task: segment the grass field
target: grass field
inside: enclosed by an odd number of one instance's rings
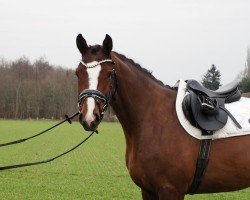
[[[124,155],[125,149],[125,140],[120,125],[116,123],[104,123],[99,127],[100,134],[94,136],[86,143],[78,149],[68,155],[48,164],[0,172],[0,200],[20,200],[33,199],[40,200],[55,199],[59,200],[64,199],[141,199],[140,190],[134,185],[129,176],[125,164],[125,159]],[[0,166],[18,163],[36,161],[49,158],[62,152],[73,146],[88,135],[77,122],[71,125],[65,124],[42,136],[27,142],[15,146],[3,147],[0,150]],[[56,123],[55,121],[22,121],[0,120],[0,143],[9,141],[30,135]],[[201,195],[187,196],[184,200],[234,200],[238,199],[243,200],[250,200],[250,189],[237,192],[206,195]]]

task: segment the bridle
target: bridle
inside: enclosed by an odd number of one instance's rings
[[[118,85],[117,82],[117,76],[115,68],[113,68],[109,74],[109,78],[111,78],[111,82],[110,82],[108,94],[106,95],[100,91],[98,90],[89,89],[85,89],[81,92],[80,93],[78,97],[78,105],[79,111],[80,113],[81,106],[82,104],[87,98],[92,97],[97,105],[99,110],[100,116],[100,122],[103,118],[104,114],[109,106],[110,105],[110,101],[112,98],[115,99],[115,95],[117,90]],[[113,60],[109,59],[104,59],[92,65],[87,64],[82,61],[80,61],[80,65],[81,64],[87,68],[93,68],[98,66],[104,63],[111,63],[115,66],[115,62]],[[101,106],[102,104],[103,102],[103,106]]]
[[[0,144],[0,148],[1,147],[18,144],[29,140],[39,136],[49,131],[65,122],[69,122],[71,125],[71,119],[80,114],[80,110],[82,102],[83,102],[87,99],[86,98],[90,97],[94,98],[95,101],[98,106],[100,113],[100,119],[99,123],[100,123],[102,119],[105,112],[110,104],[110,99],[115,99],[115,95],[117,91],[118,84],[117,83],[117,76],[115,68],[114,67],[110,73],[109,74],[110,79],[111,77],[111,82],[110,82],[108,94],[106,95],[98,90],[96,90],[86,89],[81,92],[78,97],[78,103],[79,111],[74,114],[71,116],[65,115],[65,119],[51,127],[50,127],[45,130],[31,136],[24,138],[5,143]],[[79,143],[70,149],[58,155],[48,159],[41,161],[26,163],[4,166],[0,166],[0,171],[5,170],[29,166],[38,165],[51,162],[71,152],[80,146],[88,140],[95,133],[99,133],[97,132],[99,131],[95,130]],[[114,65],[115,64],[113,60],[109,59],[105,59],[105,60],[100,61],[91,66],[86,64],[82,61],[79,62],[87,68],[93,68],[104,63],[109,62],[113,64]],[[101,100],[104,104],[101,108]]]

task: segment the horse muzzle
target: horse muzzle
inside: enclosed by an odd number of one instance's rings
[[[100,116],[98,114],[94,114],[93,117],[87,117],[85,116],[84,118],[83,114],[80,114],[79,117],[79,121],[80,123],[86,131],[93,131],[97,130],[98,126],[101,121]]]
[[[86,131],[93,131],[97,130],[97,128],[103,117],[104,113],[106,110],[109,104],[109,98],[105,96],[101,91],[95,90],[85,89],[87,90],[82,91],[79,96],[78,99],[78,106],[80,111],[79,121]],[[87,103],[88,99],[90,100],[88,101],[93,101],[92,106],[94,104],[93,114],[91,110],[90,112],[92,113],[87,113],[88,108]]]

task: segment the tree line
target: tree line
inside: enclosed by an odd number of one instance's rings
[[[74,71],[75,70],[62,68],[61,66],[53,66],[45,58],[40,58],[32,63],[28,58],[23,57],[13,61],[9,61],[3,58],[0,58],[0,118],[25,119],[61,119],[66,114],[72,114],[78,111],[77,102],[77,78]],[[106,113],[104,119],[106,121],[118,121],[110,107]]]
[[[69,69],[64,69],[59,66],[52,66],[45,58],[41,58],[32,63],[25,56],[14,61],[8,61],[2,58],[0,61],[0,118],[13,118],[17,119],[32,118],[60,119],[66,113],[74,113],[77,109],[76,102],[77,104],[77,81],[73,70]]]

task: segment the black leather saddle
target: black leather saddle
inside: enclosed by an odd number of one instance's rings
[[[238,101],[241,97],[241,93],[239,89],[238,88],[238,83],[236,82],[231,83],[223,87],[216,91],[213,91],[208,89],[201,85],[198,81],[194,80],[188,80],[187,83],[188,89],[190,89],[194,91],[196,93],[200,93],[212,98],[221,98],[219,99],[224,100],[225,103],[230,103],[236,101]]]
[[[232,84],[223,88],[218,91],[212,91],[202,86],[198,81],[194,80],[187,80],[187,89],[188,93],[185,97],[182,103],[182,107],[185,115],[192,125],[196,126],[196,127],[201,129],[204,135],[209,135],[213,134],[213,132],[218,130],[224,127],[228,120],[228,116],[231,118],[238,128],[241,128],[240,124],[236,120],[232,115],[225,107],[225,103],[229,103],[237,101],[241,98],[241,93],[238,88],[237,84]]]

